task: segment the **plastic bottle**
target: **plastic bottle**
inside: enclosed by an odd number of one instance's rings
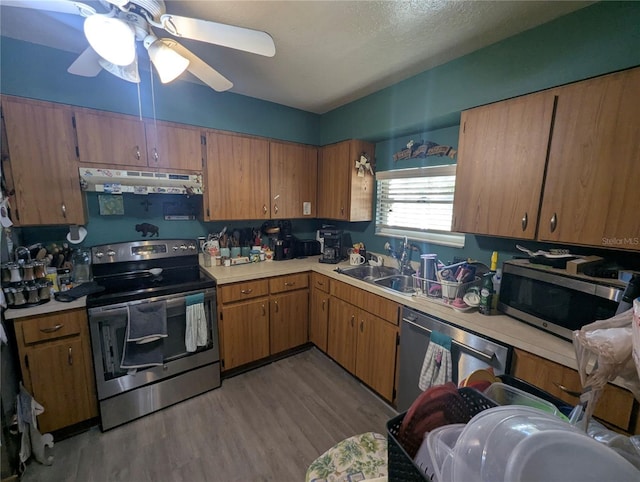
[[[493,291],[494,291],[492,299],[492,309],[496,312],[499,299],[500,290],[502,275],[502,269],[498,268],[495,273],[492,279],[493,285]]]
[[[493,277],[494,273],[489,272],[484,275],[481,288],[480,294],[480,298],[479,313],[486,315],[491,315],[493,292]]]
[[[499,252],[495,251],[492,253],[491,260],[490,270],[495,273],[497,269],[498,261],[498,253]]]

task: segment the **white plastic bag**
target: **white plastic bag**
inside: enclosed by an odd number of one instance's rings
[[[634,350],[634,341],[632,333],[633,308],[608,319],[596,321],[583,327],[579,330],[573,332],[573,340],[583,392],[580,399],[582,404],[586,406],[583,422],[586,428],[602,391],[608,382],[620,377],[623,385],[633,393],[636,399],[640,400],[640,385],[639,372],[632,354]]]

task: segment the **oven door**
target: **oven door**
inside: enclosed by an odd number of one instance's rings
[[[88,309],[88,314],[98,396],[100,400],[209,364],[219,361],[218,334],[217,326],[215,289],[205,291],[204,305],[208,331],[208,342],[206,346],[198,348],[196,352],[187,352],[185,343],[186,323],[186,296],[197,292],[183,293]],[[163,339],[163,365],[132,371],[120,367],[123,353],[128,317],[127,306],[166,299],[167,311],[167,337]]]

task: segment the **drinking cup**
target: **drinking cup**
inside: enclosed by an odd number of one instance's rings
[[[351,253],[349,257],[350,263],[350,265],[360,265],[364,264],[365,260],[365,258],[359,254],[357,253]]]

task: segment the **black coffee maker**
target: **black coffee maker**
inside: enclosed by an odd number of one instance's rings
[[[274,260],[278,261],[290,259],[294,258],[294,252],[295,238],[292,234],[292,230],[291,221],[287,220],[283,220],[278,223],[279,229],[278,237],[275,241],[274,252]]]
[[[319,262],[324,263],[336,264],[348,257],[348,249],[352,247],[351,237],[349,233],[345,233],[341,230],[333,228],[322,228],[320,231],[320,237],[324,239],[323,250]]]

